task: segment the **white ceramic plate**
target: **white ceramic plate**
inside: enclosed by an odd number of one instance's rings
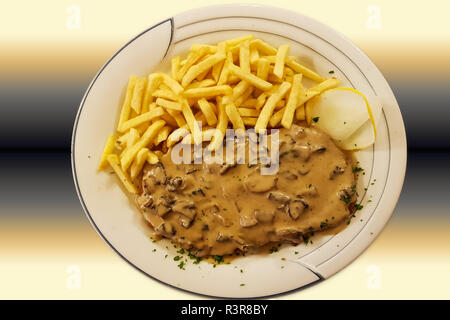
[[[343,268],[362,253],[380,232],[392,214],[402,187],[406,165],[406,138],[401,114],[395,98],[388,84],[380,72],[365,54],[339,34],[321,23],[296,13],[276,8],[251,5],[224,5],[192,10],[161,22],[138,35],[119,50],[101,69],[91,83],[82,101],[75,121],[72,144],[72,161],[74,180],[81,203],[92,224],[105,241],[126,261],[149,276],[172,286],[200,294],[221,297],[259,297],[288,292],[328,278]],[[184,270],[180,270],[173,259],[176,250],[166,242],[152,243],[138,211],[122,189],[115,176],[105,173],[96,173],[96,167],[106,138],[114,129],[121,100],[129,75],[144,76],[157,69],[166,68],[172,56],[187,51],[192,43],[213,43],[250,33],[276,46],[287,43],[291,45],[291,53],[323,75],[327,75],[330,70],[347,85],[363,92],[372,92],[383,101],[383,112],[378,131],[378,139],[373,147],[357,153],[357,157],[366,172],[360,184],[359,195],[364,207],[350,225],[338,234],[316,237],[313,245],[282,248],[279,252],[264,256],[251,256],[237,259],[230,264],[215,267],[205,262],[196,265],[189,261]]]

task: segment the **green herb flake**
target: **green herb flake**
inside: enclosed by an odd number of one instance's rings
[[[271,254],[278,251],[279,250],[275,247],[273,247],[269,250],[270,254]]]
[[[242,287],[246,285],[243,283],[239,285]]]
[[[213,257],[214,261],[218,263],[219,264],[223,262],[224,262],[224,260],[223,256],[218,255],[214,255]]]
[[[313,120],[316,124],[318,122],[320,117],[314,117]]]
[[[184,266],[185,264],[184,260],[183,262],[182,260],[178,265],[178,266],[181,270],[185,270]]]
[[[182,247],[181,249],[177,251],[177,253],[182,254],[186,253],[185,252],[185,251]]]
[[[330,70],[329,73],[330,74],[334,74],[334,70]]]
[[[176,256],[172,259],[175,261],[179,261],[182,257],[180,256]]]

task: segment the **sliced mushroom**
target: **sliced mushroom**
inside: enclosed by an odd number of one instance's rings
[[[290,201],[290,197],[284,193],[279,191],[273,191],[268,194],[268,199],[274,201],[279,202],[285,204],[289,202]]]
[[[247,228],[251,227],[257,224],[258,222],[258,221],[254,216],[248,215],[244,215],[240,217],[240,224],[242,227]]]
[[[191,201],[183,200],[179,200],[172,206],[172,210],[175,212],[179,213],[192,221],[195,217],[196,213],[196,209],[194,203]]]
[[[176,231],[173,227],[169,222],[164,222],[164,223],[153,229],[157,232],[157,233],[161,235],[166,237],[170,237],[174,235]]]
[[[291,202],[289,206],[289,211],[288,213],[290,217],[294,220],[298,219],[299,217],[304,211],[308,206],[304,201],[296,199]]]
[[[185,187],[184,179],[182,177],[178,176],[168,179],[167,187],[166,187],[168,191],[174,192],[175,191],[183,190]]]
[[[224,164],[220,166],[219,174],[223,175],[229,171],[229,169],[236,167],[237,164],[235,163],[231,164]]]
[[[219,208],[220,207],[216,204],[213,204],[203,209],[202,212],[207,215],[208,215],[214,214],[220,211]]]
[[[155,190],[155,186],[166,183],[166,176],[164,168],[159,162],[158,164],[152,165],[145,173],[142,181],[144,192],[151,193]]]
[[[292,240],[297,239],[301,237],[301,233],[297,228],[293,227],[282,227],[277,229],[276,228],[275,232],[277,236],[285,240]]]
[[[255,172],[255,174],[251,174],[245,182],[244,184],[247,189],[252,192],[258,193],[261,192],[265,192],[270,190],[275,187],[277,181],[277,177],[274,175],[260,175],[259,173]]]
[[[297,192],[297,197],[316,197],[320,194],[319,193],[316,187],[310,184],[306,188],[302,190],[298,193]]]
[[[322,153],[326,151],[326,147],[322,145],[315,145],[311,146],[311,149],[312,153]]]
[[[257,220],[260,222],[269,223],[267,222],[272,222],[274,218],[275,212],[267,210],[261,210],[257,209],[253,211],[256,219]]]
[[[298,173],[303,176],[309,173],[310,172],[310,168],[303,166],[298,169]]]
[[[146,193],[143,193],[143,194],[137,197],[136,201],[140,209],[144,210],[149,207],[153,204],[153,199],[151,195]]]
[[[168,213],[172,210],[172,206],[175,202],[176,200],[173,196],[169,195],[162,195],[156,202],[156,213],[160,216],[162,217]]]
[[[309,160],[312,153],[311,148],[310,146],[298,145],[297,145],[292,148],[291,152],[294,158],[298,158],[303,161],[305,161],[305,162]]]
[[[289,170],[285,170],[287,171],[280,172],[280,176],[284,177],[285,179],[293,181],[294,180],[298,179],[298,176],[290,171]]]
[[[344,167],[337,165],[333,170],[330,175],[330,180],[332,180],[337,176],[343,174],[345,171],[345,167]]]
[[[225,235],[220,232],[219,232],[216,238],[216,241],[219,242],[225,242],[231,240],[231,237],[227,235]]]

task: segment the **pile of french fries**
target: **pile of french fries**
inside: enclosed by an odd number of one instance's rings
[[[138,176],[146,162],[152,164],[157,163],[162,155],[161,147],[168,148],[181,140],[185,143],[200,143],[206,140],[211,141],[208,147],[211,152],[222,146],[227,127],[231,127],[236,130],[253,127],[258,134],[269,128],[285,127],[290,128],[293,122],[305,120],[309,126],[311,121],[309,101],[326,90],[337,87],[341,82],[335,78],[326,79],[296,61],[294,57],[289,55],[290,45],[282,45],[277,48],[250,35],[221,42],[216,45],[193,44],[185,60],[178,55],[171,60],[171,74],[152,73],[147,77],[139,78],[134,76],[130,77],[117,127],[117,133],[109,136],[99,163],[98,171],[103,170],[109,165],[115,172],[130,193],[138,193],[137,188],[133,182]],[[303,76],[310,79],[318,84],[306,90],[302,83]]]

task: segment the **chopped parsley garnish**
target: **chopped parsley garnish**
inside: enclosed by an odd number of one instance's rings
[[[307,245],[309,241],[309,237],[307,236],[303,236],[303,241],[305,245]],[[294,253],[296,254],[299,252]]]
[[[241,286],[241,287],[246,285],[243,283],[239,285]]]
[[[218,255],[214,255],[213,257],[214,261],[220,264],[220,263],[224,262],[224,260],[223,256]]]
[[[360,204],[355,203],[354,208],[355,206],[355,210],[359,210],[363,209],[363,206]]]
[[[177,251],[177,253],[182,254],[186,253],[185,252],[185,251],[182,247],[181,249]]]
[[[175,261],[179,261],[182,257],[180,256],[176,256],[172,259]]]
[[[196,260],[192,263],[196,264],[199,264],[202,259],[196,256],[189,252],[188,255],[188,257],[192,260]]]
[[[328,226],[328,222],[326,221],[322,221],[320,224],[320,228],[322,229],[327,227]]]
[[[185,270],[184,265],[185,264],[184,261],[181,261],[178,265],[179,268],[183,270]]]
[[[329,73],[330,74],[334,74],[334,70],[330,70]]]
[[[271,253],[269,254],[271,254],[278,251],[279,250],[275,247],[272,247],[269,252]]]
[[[316,124],[318,122],[320,117],[314,117],[313,120]]]
[[[352,172],[360,172],[364,171],[364,169],[360,167],[352,167]]]

